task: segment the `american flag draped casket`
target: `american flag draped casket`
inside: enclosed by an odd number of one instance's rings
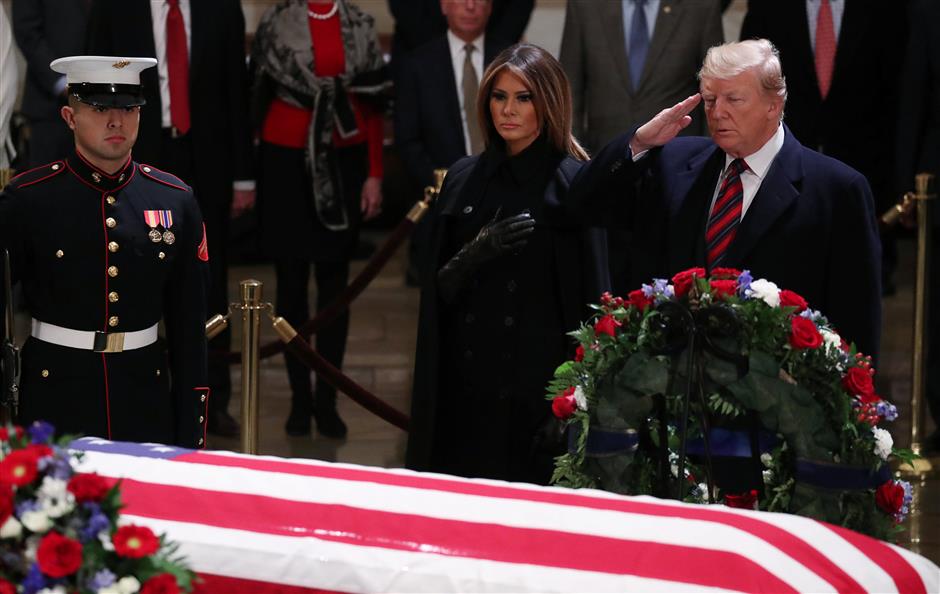
[[[731,591],[754,592],[869,592],[940,593],[940,568],[919,555],[850,531],[797,516],[685,504],[648,497],[624,497],[598,491],[552,488],[304,460],[254,456],[83,438],[71,446],[85,452],[80,470],[123,479],[124,521],[143,524],[179,543],[192,568],[204,576],[203,593],[289,594],[322,591],[355,592],[646,592]]]

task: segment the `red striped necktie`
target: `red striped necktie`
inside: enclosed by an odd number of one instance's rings
[[[821,97],[825,100],[831,87],[836,51],[836,42],[834,30],[834,24],[829,0],[821,0],[819,8],[817,22],[814,60]]]
[[[740,176],[748,167],[743,159],[738,158],[732,161],[727,170],[725,178],[721,185],[718,195],[707,224],[705,237],[707,253],[707,263],[709,268],[720,265],[725,256],[730,245],[734,238],[741,219],[743,204],[743,187]]]
[[[166,55],[169,87],[171,124],[181,134],[187,133],[190,128],[189,75],[187,40],[183,17],[179,4],[179,0],[168,0],[169,10],[166,20]]]

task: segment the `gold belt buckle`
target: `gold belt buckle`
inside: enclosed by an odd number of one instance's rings
[[[97,331],[95,333],[93,351],[99,353],[118,353],[123,351],[125,334],[123,332],[109,333]]]

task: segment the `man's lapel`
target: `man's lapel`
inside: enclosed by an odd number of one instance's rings
[[[659,8],[649,49],[640,81],[641,88],[646,78],[654,74],[658,61],[668,46],[671,38],[681,20],[684,9],[684,3],[678,0],[663,0]]]
[[[212,13],[212,3],[205,0],[190,0],[190,48],[189,67],[190,87],[192,87],[192,81],[196,80],[200,70],[200,66],[206,49],[206,45],[209,41],[204,34],[213,30],[223,30],[225,24],[212,22],[213,18],[221,18],[217,11]]]
[[[632,89],[629,79],[629,67],[626,52],[622,2],[618,0],[610,0],[599,3],[597,9],[600,14],[607,39],[607,46],[615,66],[616,74],[622,86],[628,91]]]
[[[802,160],[802,147],[786,126],[784,144],[772,163],[753,201],[747,211],[727,252],[726,263],[730,266],[740,266],[778,218],[787,210],[800,195],[800,183],[803,177]]]

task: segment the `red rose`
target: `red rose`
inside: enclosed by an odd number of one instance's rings
[[[737,294],[737,280],[714,280],[714,279],[710,281],[710,286],[715,297],[725,299],[723,298],[732,297]]]
[[[552,406],[553,414],[558,418],[564,420],[571,416],[577,408],[577,403],[574,394],[575,389],[573,386],[566,389],[561,395],[554,398],[552,402]]]
[[[110,488],[108,481],[96,473],[88,474],[82,473],[80,474],[75,474],[69,481],[67,489],[74,495],[77,503],[91,502],[99,502],[104,499]]]
[[[706,274],[704,268],[697,267],[699,268],[693,268],[677,273],[672,279],[674,291],[676,297],[681,297],[688,293],[694,281],[694,277],[701,278],[705,278]]]
[[[20,486],[26,485],[30,483],[35,479],[37,472],[37,460],[33,452],[28,449],[22,449],[20,450],[15,450],[5,457],[0,463],[0,483],[6,483],[11,485]]]
[[[812,321],[803,317],[795,316],[791,321],[791,332],[789,338],[790,345],[795,349],[815,349],[822,345],[823,338]]]
[[[641,312],[645,311],[653,302],[653,300],[645,295],[641,289],[631,291],[628,295],[628,300],[631,305]]]
[[[579,362],[583,361],[584,357],[584,351],[585,353],[583,346],[579,344],[576,349],[575,354],[575,362]]]
[[[861,397],[869,397],[874,395],[874,387],[871,372],[861,367],[850,367],[842,380],[842,387],[851,395],[857,395]]]
[[[808,304],[804,298],[795,292],[783,288],[779,293],[781,307],[794,307],[796,308],[794,313],[798,314],[807,309]]]
[[[9,486],[3,483],[0,483],[0,527],[2,527],[9,517],[12,515],[14,507],[14,493],[11,486]]]
[[[728,267],[719,267],[711,269],[711,279],[723,279],[736,280],[743,273],[740,270]]]
[[[154,535],[153,530],[144,526],[138,526],[134,524],[129,524],[118,528],[110,540],[114,545],[114,552],[123,557],[134,559],[139,559],[155,553],[160,549],[160,540]]]
[[[50,446],[43,444],[30,444],[23,450],[30,452],[37,461],[42,458],[54,455],[54,451]]]
[[[735,495],[731,494],[726,494],[724,497],[724,502],[726,506],[734,508],[757,510],[758,508],[758,490],[752,490],[749,492]]]
[[[143,585],[139,594],[179,594],[180,590],[178,586],[176,578],[171,574],[167,573],[163,573],[148,579]]]
[[[16,594],[16,590],[15,586],[11,583],[1,578],[0,579],[0,594]]]
[[[14,426],[13,436],[12,437],[6,425],[5,426],[0,427],[0,441],[10,441],[13,437],[17,438],[22,438],[24,431],[22,427],[18,426]]]
[[[37,551],[37,560],[39,568],[43,574],[55,579],[70,575],[78,571],[82,563],[82,545],[76,540],[64,536],[55,531],[51,531],[44,536],[40,542]]]
[[[615,337],[616,328],[622,325],[621,322],[617,321],[612,315],[608,314],[598,320],[594,327],[596,335],[606,334],[612,337]]]
[[[893,516],[897,514],[902,508],[904,499],[904,489],[893,480],[889,480],[876,489],[875,500],[878,507],[887,514]]]

